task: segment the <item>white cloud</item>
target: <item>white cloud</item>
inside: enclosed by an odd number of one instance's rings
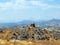
[[[10,8],[12,5],[12,3],[8,2],[4,3],[0,3],[0,9],[3,10]]]
[[[47,3],[43,3],[42,1],[31,1],[32,4],[41,8],[41,9],[45,9],[56,8],[60,8],[60,5],[52,5],[54,4],[51,5]]]
[[[1,1],[0,6],[0,10],[12,9],[20,9],[29,8],[29,5],[28,7],[26,3],[28,3],[24,0],[16,0],[14,1],[2,3]]]
[[[23,8],[28,8],[27,4],[25,3],[28,3],[24,0],[16,0],[14,3],[13,7],[16,9]]]
[[[0,6],[0,10],[4,9],[2,10],[11,9],[26,9],[32,7],[33,5],[39,7],[42,9],[46,9],[55,8],[60,8],[60,5],[50,5],[47,3],[42,2],[44,1],[38,0],[28,0],[30,1],[26,0],[16,0],[12,1],[3,3],[1,1]],[[30,2],[32,5],[30,7],[29,4]]]

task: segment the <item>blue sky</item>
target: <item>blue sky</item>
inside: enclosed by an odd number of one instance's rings
[[[18,22],[22,20],[49,20],[54,18],[59,19],[60,19],[60,0],[0,0],[0,22]]]

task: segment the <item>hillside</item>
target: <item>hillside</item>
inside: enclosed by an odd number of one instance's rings
[[[39,27],[35,27],[37,26],[33,23],[33,24],[28,25],[30,26],[17,26],[10,28],[1,30],[0,33],[0,45],[60,45],[60,41],[59,43],[60,39],[60,30],[55,30],[57,29],[54,30],[41,28]]]

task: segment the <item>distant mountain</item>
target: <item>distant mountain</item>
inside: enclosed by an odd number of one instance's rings
[[[24,20],[22,21],[21,21],[17,24],[22,26],[26,25],[30,25],[32,23],[39,24],[47,21],[39,20]]]
[[[28,25],[32,23],[34,23],[34,21],[32,20],[25,20],[21,21],[17,24],[23,26],[24,26]]]
[[[53,20],[43,21],[39,20],[35,21],[31,20],[24,20],[17,23],[0,23],[0,28],[9,28],[19,26],[26,26],[32,24],[30,23],[35,23],[37,27],[46,28],[52,28],[50,27],[56,28],[60,28],[60,20],[58,19],[51,19]]]
[[[50,27],[56,28],[60,28],[60,20],[58,19],[51,19],[53,20],[46,21],[42,23],[38,24],[39,25],[41,26],[39,27],[46,28],[52,28]]]
[[[37,27],[40,26],[38,27],[45,28],[52,28],[50,27],[56,28],[60,28],[60,20],[58,19],[51,19],[53,20],[43,21],[39,20],[35,21],[31,20],[24,20],[18,23],[21,23],[19,25],[23,26],[26,25],[24,26],[29,25],[32,23],[35,23]]]

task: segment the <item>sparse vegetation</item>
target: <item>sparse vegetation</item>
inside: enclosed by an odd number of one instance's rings
[[[19,27],[21,26],[12,28],[6,30],[0,31],[0,45],[60,45],[59,40],[60,42],[60,31],[58,30],[59,31],[53,30],[44,29],[40,29],[36,27],[35,28],[35,24],[31,24],[30,26],[26,27]]]

